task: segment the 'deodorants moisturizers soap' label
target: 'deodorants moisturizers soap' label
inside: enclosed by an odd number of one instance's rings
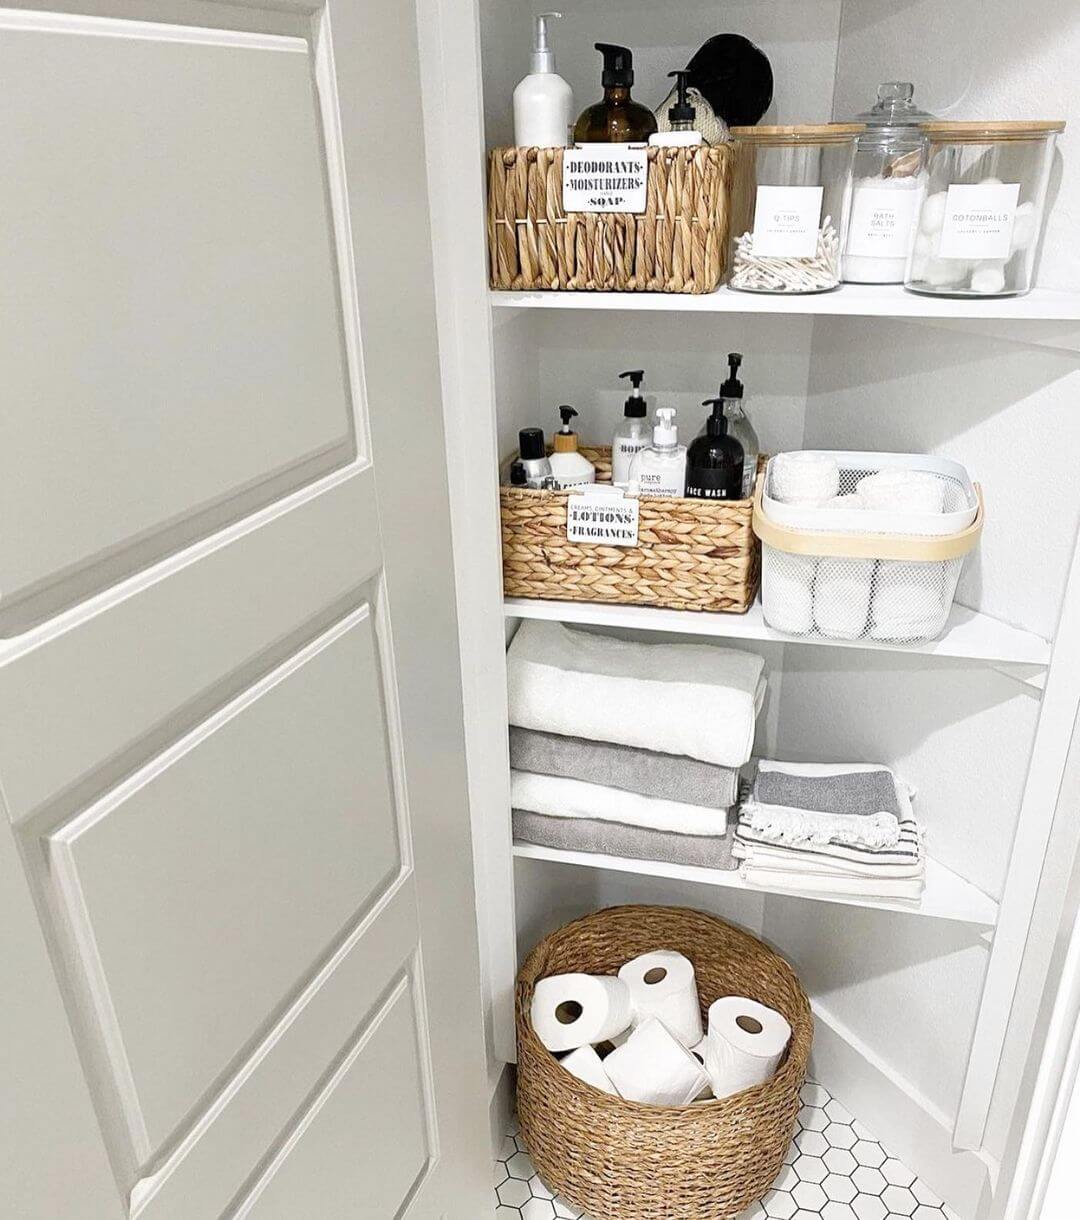
[[[984,183],[975,185],[951,185],[948,189],[944,221],[938,253],[940,257],[972,260],[989,259],[1007,259],[1010,255],[1012,234],[1020,189],[1019,184]]]
[[[785,257],[808,258],[816,255],[819,238],[824,187],[793,187],[759,186],[757,190],[753,234],[753,257]]]
[[[566,150],[563,155],[563,208],[564,212],[623,213],[642,213],[646,209],[648,158],[646,149],[619,144],[596,144]]]

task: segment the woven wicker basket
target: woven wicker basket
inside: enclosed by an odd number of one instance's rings
[[[760,578],[760,547],[752,528],[753,500],[726,501],[656,498],[641,500],[638,547],[616,547],[568,542],[566,535],[568,493],[505,486],[500,487],[504,592],[509,597],[630,604],[703,611],[745,613],[754,602]],[[581,452],[596,466],[598,482],[611,482],[611,449],[582,447]]]
[[[729,206],[733,155],[730,145],[692,148],[650,148],[646,209],[644,213],[565,213],[562,204],[563,149],[501,147],[492,150],[489,160],[488,223],[491,286],[498,289],[596,290],[707,293],[719,288],[728,258]]]
[[[597,1220],[729,1220],[764,1195],[779,1174],[794,1131],[814,1033],[809,1000],[790,966],[758,939],[710,915],[682,908],[628,906],[603,910],[569,924],[542,941],[527,958],[518,975],[516,1001],[518,1052],[517,1112],[526,1144],[544,1183]],[[614,974],[630,958],[661,947],[679,950],[695,965],[703,1013],[714,999],[731,994],[750,997],[784,1014],[794,1031],[786,1058],[771,1081],[726,1099],[672,1109],[629,1102],[594,1089],[563,1069],[533,1031],[529,1017],[535,983],[544,976],[566,972]]]

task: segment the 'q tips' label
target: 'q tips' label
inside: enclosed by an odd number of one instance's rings
[[[622,144],[594,144],[566,150],[563,155],[563,211],[568,212],[617,213],[642,213],[646,210],[648,159],[646,148]]]

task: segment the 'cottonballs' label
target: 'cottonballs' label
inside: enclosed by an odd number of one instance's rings
[[[948,187],[945,215],[938,252],[940,257],[972,260],[987,259],[1005,259],[1009,257],[1020,187],[1018,183],[983,183],[972,185],[953,184]]]

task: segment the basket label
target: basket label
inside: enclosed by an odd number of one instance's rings
[[[822,186],[757,186],[753,234],[753,256],[758,257],[788,257],[805,258],[814,256],[818,246],[824,190]]]
[[[892,259],[907,258],[922,192],[916,188],[857,187],[853,195],[847,254],[856,257],[878,257]]]
[[[633,547],[638,545],[639,512],[640,504],[639,499],[623,497],[616,489],[605,488],[603,494],[569,495],[567,502],[567,539],[571,542],[613,546]]]
[[[566,150],[563,155],[563,212],[622,213],[642,213],[646,209],[648,157],[646,148],[622,144],[594,144]]]
[[[1010,255],[1012,234],[1020,188],[1019,184],[984,183],[975,185],[953,184],[948,187],[945,216],[938,253],[943,258],[980,259],[1007,259]]]

